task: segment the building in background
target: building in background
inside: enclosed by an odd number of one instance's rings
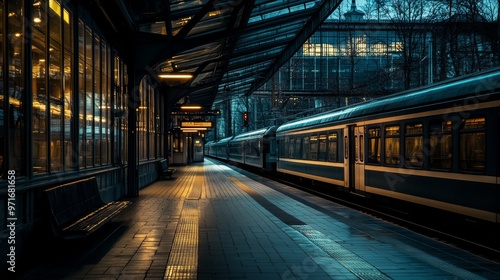
[[[432,17],[428,14],[408,20],[397,18],[368,20],[353,2],[348,12],[344,13],[342,19],[331,19],[323,23],[319,30],[307,41],[291,60],[284,64],[276,74],[262,87],[251,96],[235,96],[228,94],[225,102],[215,104],[216,109],[221,110],[223,118],[217,121],[217,129],[209,133],[209,138],[220,139],[228,135],[276,124],[360,102],[478,71],[499,65],[497,34],[497,23],[486,19],[478,13],[456,14],[442,14]],[[242,112],[249,112],[249,126],[243,126]]]

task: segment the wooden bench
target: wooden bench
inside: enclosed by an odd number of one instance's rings
[[[130,201],[116,201],[104,203],[101,197],[95,177],[92,177],[61,185],[45,190],[44,193],[47,199],[49,211],[52,221],[52,227],[56,237],[60,237],[64,239],[72,239],[85,237],[92,233],[108,222],[130,204]]]
[[[168,176],[170,178],[172,178],[172,176],[176,171],[176,169],[174,168],[168,168],[167,161],[168,160],[164,159],[158,162],[158,170],[159,178],[164,179]]]

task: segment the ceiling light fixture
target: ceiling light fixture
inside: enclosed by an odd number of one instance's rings
[[[185,105],[181,105],[180,108],[182,110],[201,110],[203,107],[199,105],[191,104],[183,104]]]
[[[158,75],[159,78],[168,79],[174,79],[185,80],[193,78],[193,76],[192,74],[184,73],[162,73]]]

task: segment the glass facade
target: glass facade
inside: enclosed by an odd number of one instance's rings
[[[160,97],[154,85],[149,78],[144,78],[141,82],[139,95],[140,95],[141,104],[137,110],[138,151],[139,160],[149,160],[163,157],[163,142],[164,128],[162,114],[163,116],[163,109],[160,101]]]
[[[53,0],[36,0],[26,7],[25,0],[0,1],[0,31],[6,40],[0,43],[0,146],[1,181],[5,182],[7,170],[15,170],[16,176],[28,178],[92,168],[119,166],[127,163],[127,150],[128,86],[127,65],[86,15],[79,15],[61,1]],[[142,83],[138,125],[140,148],[140,159],[154,159],[163,156],[163,135],[164,125],[160,117],[163,113],[162,101],[152,82],[148,80]]]
[[[33,173],[35,174],[68,170],[75,167],[71,162],[73,141],[71,137],[72,129],[71,124],[73,116],[72,108],[73,96],[72,80],[73,76],[73,58],[72,15],[55,0],[41,0],[34,3],[32,27],[33,32],[32,43],[32,68],[31,72],[32,90],[32,104],[33,132],[32,136],[33,146]]]
[[[2,142],[2,178],[4,178],[8,169],[15,170],[17,176],[23,176],[27,174],[26,155],[26,151],[24,148],[26,144],[26,105],[25,74],[24,60],[26,49],[25,44],[24,24],[25,22],[23,1],[4,1],[0,2],[2,6],[1,19],[2,24],[7,23],[1,30],[6,41],[2,43],[2,93],[1,97],[3,102],[2,111],[3,122],[1,142]]]
[[[250,96],[245,98],[235,97],[228,101],[214,104],[214,108],[231,114],[234,123],[229,129],[227,123],[218,122],[216,139],[271,125],[279,125],[288,121],[398,92],[495,66],[499,63],[498,55],[494,48],[496,29],[494,22],[468,22],[452,18],[451,26],[446,18],[444,22],[410,23],[398,23],[387,20],[365,20],[361,18],[359,21],[341,20],[327,20],[305,43],[290,60],[286,62],[270,80]],[[248,127],[238,126],[241,121],[238,114],[241,110],[250,112],[251,120]],[[452,27],[457,28],[461,32],[447,32]]]

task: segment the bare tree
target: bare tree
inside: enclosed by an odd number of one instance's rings
[[[411,86],[413,77],[412,73],[419,65],[420,61],[424,58],[427,53],[428,42],[429,38],[428,26],[433,22],[439,13],[439,5],[434,5],[432,1],[420,0],[388,0],[386,5],[382,6],[383,10],[390,19],[396,29],[396,33],[400,41],[397,51],[402,55],[402,63],[401,67],[403,72],[404,80],[404,88],[408,90]]]
[[[384,6],[387,4],[388,0],[366,0],[364,6],[363,4],[362,8],[366,14],[366,19],[370,20],[376,18],[377,21],[379,21],[384,18],[385,18],[383,13],[384,11]]]
[[[439,64],[440,78],[444,79],[451,76],[458,76],[488,68],[498,63],[498,25],[493,22],[499,7],[495,7],[497,3],[487,0],[441,0],[437,2],[442,4],[445,12],[440,20],[442,23],[436,33],[436,38],[439,42],[440,47]]]

